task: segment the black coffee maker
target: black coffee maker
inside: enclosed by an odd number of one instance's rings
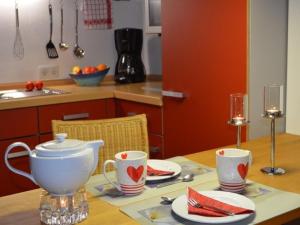
[[[141,56],[143,40],[143,33],[141,29],[129,28],[125,28],[121,29],[116,29],[114,33],[115,40],[115,44],[118,55],[118,57],[115,69],[115,81],[118,83],[128,83],[143,82],[146,78],[144,64],[143,64]]]

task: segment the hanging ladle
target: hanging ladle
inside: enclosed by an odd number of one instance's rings
[[[75,31],[75,35],[76,41],[75,46],[73,51],[75,56],[79,58],[80,58],[84,57],[85,53],[85,51],[81,48],[79,47],[78,40],[78,0],[76,0],[76,16]]]
[[[64,51],[65,49],[66,51],[69,47],[69,45],[63,41],[63,27],[64,23],[63,16],[63,0],[61,0],[60,5],[61,3],[61,40],[59,44],[59,48]]]

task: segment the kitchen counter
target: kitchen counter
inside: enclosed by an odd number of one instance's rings
[[[49,88],[62,90],[68,92],[66,94],[43,96],[32,97],[15,99],[11,99],[7,100],[3,99],[0,100],[0,110],[9,109],[28,107],[45,105],[80,101],[101,99],[110,98],[114,98],[132,101],[154,105],[158,106],[162,106],[162,99],[160,90],[161,90],[162,85],[161,81],[149,81],[141,83],[137,83],[127,84],[120,85],[110,81],[107,81],[99,86],[93,87],[81,87],[69,82],[62,84],[53,84],[45,85],[45,87]]]

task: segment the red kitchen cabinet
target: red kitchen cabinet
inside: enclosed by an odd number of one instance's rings
[[[96,100],[76,102],[67,103],[50,105],[42,106],[38,107],[39,129],[40,133],[42,134],[51,132],[52,128],[51,125],[51,121],[56,119],[57,120],[73,120],[78,119],[76,120],[89,119],[98,119],[107,118],[112,115],[109,115],[107,113],[108,110],[111,114],[111,110],[107,108],[108,104],[106,104],[105,98],[100,100]]]
[[[162,110],[160,106],[151,105],[147,104],[139,103],[131,101],[122,100],[116,99],[116,112],[117,116],[129,116],[139,114],[146,114],[147,118],[147,123],[148,129],[150,133],[158,134],[162,134]]]
[[[235,143],[236,139],[236,129],[227,124],[229,117],[229,97],[231,93],[246,92],[247,72],[247,1],[234,0],[230,1],[218,0],[164,0],[162,4],[162,26],[163,94],[163,122],[164,144],[164,157],[169,157],[187,154]],[[245,129],[242,133],[242,140],[245,140]]]
[[[150,158],[163,158],[163,146],[162,142],[163,138],[162,127],[162,108],[159,106],[152,105],[123,100],[116,99],[116,117],[129,116],[139,114],[146,114],[147,120],[148,133],[149,141]]]
[[[0,140],[3,140],[11,138],[35,135],[38,133],[37,113],[37,109],[34,107],[30,107],[26,108],[15,109],[5,110],[0,110]]]
[[[52,136],[52,131],[51,133],[41,134],[39,136],[39,143],[43,143],[54,139],[53,134]]]
[[[153,134],[151,133],[147,136],[149,136],[149,146],[150,158],[153,159],[162,159],[163,157],[164,150],[163,149],[163,136],[161,135]]]
[[[4,157],[7,146],[15,142],[25,142],[32,150],[38,143],[38,136],[32,136],[30,137],[18,138],[2,141],[0,141],[0,158],[1,156],[0,165],[0,184],[1,182],[0,189],[0,196],[2,196],[29,190],[36,188],[38,188],[38,186],[34,184],[31,180],[20,175],[14,173],[9,170],[4,162]],[[20,147],[15,147],[9,155],[10,157],[9,161],[11,165],[17,169],[30,173],[29,158],[26,154],[21,154],[27,151]]]

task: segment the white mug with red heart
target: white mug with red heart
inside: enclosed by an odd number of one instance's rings
[[[140,151],[123,151],[125,152],[120,152],[115,155],[115,160],[105,160],[103,167],[103,171],[104,177],[120,191],[127,195],[135,195],[143,192],[146,179],[147,169],[147,153]],[[112,181],[107,175],[106,166],[111,163],[115,167],[116,173],[117,183]]]
[[[216,163],[217,173],[220,185],[220,189],[224,191],[240,193],[240,192],[244,191],[246,184],[246,178],[249,168],[251,164],[252,157],[250,151],[246,150],[231,148],[227,148],[225,149],[220,149],[216,151]]]

